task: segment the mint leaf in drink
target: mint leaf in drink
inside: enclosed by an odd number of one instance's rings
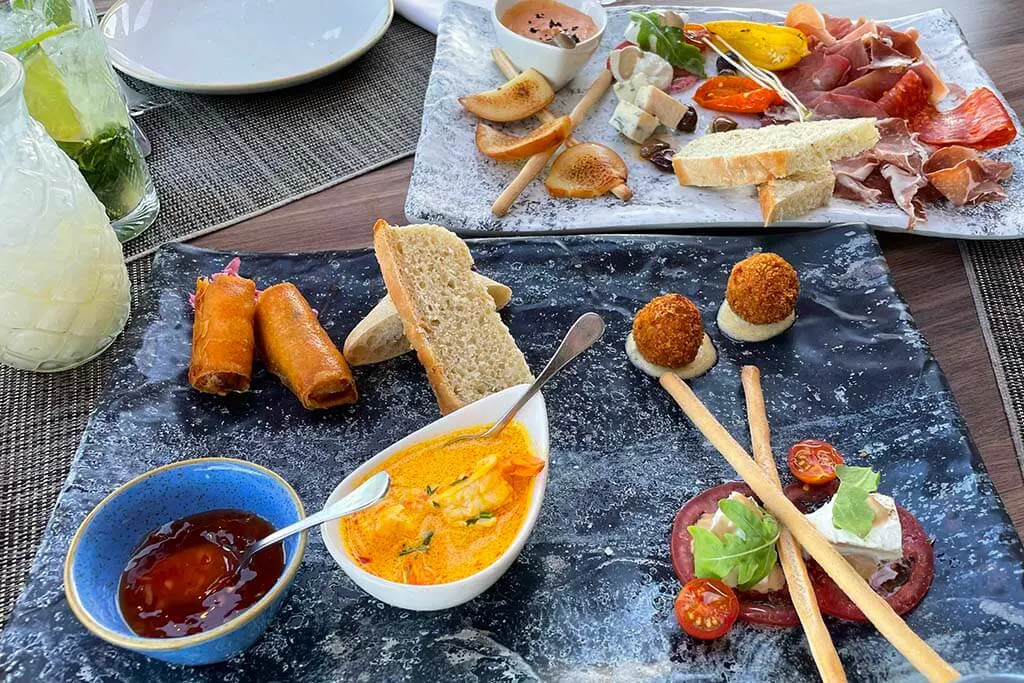
[[[833,525],[837,528],[849,531],[861,538],[866,537],[870,532],[874,522],[874,512],[867,502],[868,496],[877,490],[881,475],[870,468],[838,465],[835,470],[840,481],[840,485],[833,502],[832,517]]]
[[[141,154],[130,129],[126,126],[110,126],[85,142],[57,140],[59,146],[75,161],[90,187],[104,206],[112,221],[127,215],[136,207],[146,191]]]

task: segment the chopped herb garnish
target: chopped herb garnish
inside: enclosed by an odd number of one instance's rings
[[[471,526],[475,524],[479,521],[479,517],[472,517],[474,518],[470,518],[465,521],[466,526]]]
[[[493,513],[485,511],[480,513],[479,516],[480,519],[489,519],[494,517]]]
[[[429,548],[434,532],[429,530],[425,535],[420,545],[411,547],[404,547],[399,551],[398,555],[403,556],[419,552],[426,552]]]
[[[475,517],[470,518],[465,521],[466,526],[470,526],[474,525],[479,521],[485,519],[490,519],[494,518],[494,514],[491,512],[485,511],[480,513]]]
[[[437,487],[433,487],[429,485],[425,487],[427,495],[433,495],[433,493],[437,491]]]
[[[441,506],[435,501],[431,501],[433,506],[436,508],[438,508]]]
[[[464,475],[459,478],[455,480],[452,484],[453,485],[460,483],[468,479],[470,475]]]

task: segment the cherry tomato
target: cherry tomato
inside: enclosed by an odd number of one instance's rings
[[[730,630],[739,615],[739,600],[731,588],[718,579],[695,578],[686,583],[680,591],[675,601],[675,613],[679,624],[687,634],[696,638],[707,640],[719,638]]]
[[[794,444],[790,449],[787,460],[790,471],[799,480],[807,484],[816,485],[824,484],[834,480],[837,476],[835,470],[836,466],[844,463],[844,459],[833,446],[826,442],[815,439],[805,439]]]
[[[778,93],[771,89],[762,87],[755,81],[744,76],[716,76],[703,83],[694,94],[694,101],[703,107],[710,110],[739,113],[762,113],[772,105],[784,102]]]

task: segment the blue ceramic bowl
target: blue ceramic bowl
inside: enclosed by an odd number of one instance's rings
[[[284,540],[285,566],[281,577],[261,600],[233,619],[210,631],[177,638],[145,638],[133,633],[120,613],[117,597],[121,575],[133,551],[150,532],[164,524],[186,516],[215,509],[232,508],[247,511],[266,519],[277,529],[304,518],[303,504],[291,486],[282,477],[260,466],[231,458],[204,458],[173,463],[151,470],[116,489],[94,508],[73,536],[64,567],[65,592],[72,611],[88,630],[105,641],[145,655],[176,664],[199,665],[223,661],[244,651],[258,639],[280,608],[301,561],[306,546],[306,533]]]

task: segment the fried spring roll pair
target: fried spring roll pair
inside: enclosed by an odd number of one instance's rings
[[[195,315],[189,382],[197,390],[218,395],[247,391],[250,384],[255,341],[258,335],[261,354],[269,370],[280,378],[307,409],[327,408],[357,401],[358,395],[350,367],[318,321],[316,314],[296,287],[290,283],[277,284],[257,294],[254,281],[238,276],[238,260],[234,259],[224,271],[210,278],[201,277],[197,281],[194,301]]]

